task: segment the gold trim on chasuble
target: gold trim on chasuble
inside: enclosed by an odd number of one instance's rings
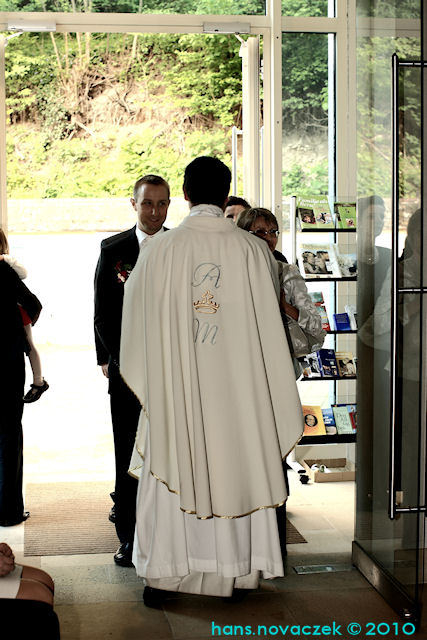
[[[214,517],[224,519],[235,519],[248,516],[257,511],[264,509],[273,508],[277,508],[281,506],[286,502],[286,498],[279,503],[272,505],[262,506],[254,509],[246,513],[232,516],[228,516],[213,514],[210,516],[197,516],[195,511],[183,509],[181,506],[180,508],[182,512],[192,515],[196,515],[197,519],[204,520],[210,519]],[[163,480],[152,471],[150,471],[151,475],[157,480],[164,484],[168,490],[176,495],[180,495],[180,492],[170,488],[167,482]]]

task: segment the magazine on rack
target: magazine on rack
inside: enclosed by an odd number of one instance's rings
[[[337,431],[332,407],[327,408],[323,408],[322,411],[323,418],[327,435],[336,435]]]
[[[346,406],[333,405],[332,408],[334,416],[336,427],[338,434],[354,434],[353,424],[351,420],[349,412]]]
[[[338,331],[347,331],[351,329],[350,319],[347,313],[345,312],[343,313],[339,313],[333,314],[334,321],[335,325],[335,329]]]
[[[349,254],[337,253],[337,259],[339,267],[342,277],[353,277],[357,276],[357,258],[356,254]]]
[[[308,378],[321,378],[321,372],[316,352],[313,352],[304,357],[301,361],[303,377]]]
[[[342,377],[351,377],[356,375],[356,365],[353,354],[350,352],[337,352],[335,354],[338,367],[339,375]]]
[[[334,228],[334,224],[327,196],[297,196],[296,202],[297,214],[301,229],[306,229],[316,231],[317,229]]]
[[[332,244],[326,244],[302,243],[299,250],[300,262],[300,269],[303,275],[306,279],[327,278],[338,278],[342,277],[334,247]]]
[[[334,377],[339,375],[335,352],[333,349],[320,349],[317,353],[318,363],[323,377]]]
[[[355,403],[351,404],[347,403],[337,403],[335,406],[339,407],[342,406],[346,407],[348,411],[352,425],[353,429],[353,432],[356,433],[357,429],[357,406]]]
[[[326,431],[321,406],[312,406],[302,405],[302,409],[304,418],[304,436],[322,435],[326,435]]]
[[[352,330],[357,330],[357,315],[356,306],[354,305],[349,304],[344,306],[345,311],[348,315],[350,322],[350,326]]]
[[[337,228],[346,229],[357,229],[356,208],[356,202],[334,202],[334,211],[337,223]]]
[[[327,311],[324,302],[323,292],[319,291],[314,292],[308,292],[311,298],[317,309],[322,321],[322,328],[326,331],[330,331],[331,329]]]

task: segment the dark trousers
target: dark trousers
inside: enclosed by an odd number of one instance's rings
[[[281,506],[276,509],[276,515],[278,527],[282,559],[284,561],[286,554],[287,556],[286,537],[286,502]],[[288,467],[286,461],[283,461],[282,464],[284,475],[285,482],[288,494],[289,494]]]
[[[2,631],[0,636],[6,640],[27,640],[30,638],[42,638],[42,640],[60,640],[60,632],[59,621],[56,613],[50,605],[45,602],[19,599],[0,599],[0,616],[2,621],[1,626]]]
[[[136,516],[136,497],[138,481],[129,475],[128,471],[135,440],[139,416],[141,408],[138,400],[116,371],[109,374],[110,378],[109,390],[115,453],[116,476],[115,485],[115,520],[116,532],[120,542],[133,542]]]
[[[25,378],[25,366],[23,353],[7,355],[3,359],[0,371],[1,406],[0,427],[0,521],[21,521],[24,507],[23,503],[22,486],[23,462],[23,437],[22,428],[23,398]]]

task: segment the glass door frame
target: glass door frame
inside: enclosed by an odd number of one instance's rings
[[[418,522],[416,526],[417,547],[413,551],[413,559],[415,563],[414,580],[414,596],[393,573],[393,569],[387,569],[382,563],[374,549],[369,549],[369,538],[366,545],[356,539],[353,543],[353,563],[390,605],[402,618],[417,624],[420,618],[423,568],[424,542],[424,518],[422,514],[417,514]],[[398,38],[411,37],[421,38],[422,33],[419,19],[371,18],[358,18],[358,37]],[[389,486],[387,506],[385,514],[390,522],[396,519],[397,512],[401,512],[402,518],[408,517],[409,511],[416,511],[411,509],[399,508],[396,503],[396,493],[393,482],[393,462],[390,456],[390,469],[384,464],[384,472]],[[399,216],[396,209],[398,202],[396,195],[398,187],[395,172],[393,185],[394,197],[393,208],[394,228],[392,232],[394,239],[393,245],[394,255],[390,265],[394,276],[394,290],[397,286],[398,229],[397,225]],[[390,322],[396,324],[397,319],[396,309],[390,309]],[[390,447],[393,455],[393,424],[390,424]],[[391,370],[395,367],[394,357],[395,352],[390,350]],[[392,62],[390,58],[390,85],[392,76]],[[394,122],[394,137],[396,138],[398,128]],[[394,407],[395,400],[393,397],[390,401]],[[369,465],[363,471],[368,474]],[[423,180],[422,169],[421,174],[421,186]],[[390,176],[393,168],[390,163]],[[394,116],[398,117],[398,108]],[[395,138],[394,145],[398,149]],[[397,339],[393,339],[394,347]],[[424,478],[425,470],[421,472]],[[423,480],[419,478],[420,485]],[[425,370],[423,374],[425,379]]]

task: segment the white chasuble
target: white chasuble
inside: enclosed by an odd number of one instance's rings
[[[226,218],[201,216],[187,217],[179,227],[153,239],[142,252],[125,288],[121,345],[121,374],[143,405],[131,469],[142,465],[134,462],[150,452],[140,482],[137,512],[137,535],[144,544],[150,544],[138,530],[142,515],[151,531],[161,527],[161,502],[183,519],[182,535],[189,537],[188,521],[194,522],[199,536],[208,529],[235,541],[234,549],[248,548],[241,558],[233,552],[234,561],[224,560],[219,568],[215,551],[205,562],[188,562],[166,563],[162,569],[142,560],[140,574],[154,579],[186,574],[198,565],[200,571],[213,571],[225,577],[245,576],[254,569],[280,576],[277,560],[277,527],[273,508],[287,499],[281,461],[301,437],[303,426],[301,408],[291,360],[278,306],[278,286],[276,264],[265,242],[238,228]],[[274,528],[271,545],[276,551],[258,563],[251,551],[254,533],[252,520],[258,521],[264,543]],[[153,506],[158,501],[154,522],[144,510],[144,492]],[[235,525],[239,519],[250,524]]]

